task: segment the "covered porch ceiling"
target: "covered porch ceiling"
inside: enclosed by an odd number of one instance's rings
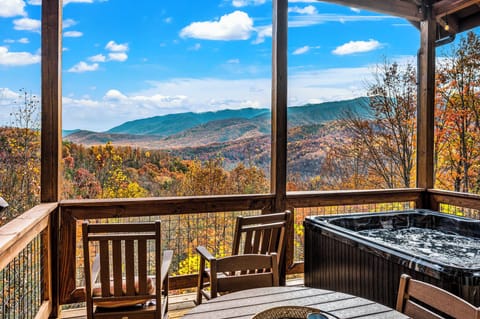
[[[437,40],[451,36],[471,29],[480,25],[480,0],[385,0],[321,0],[325,2],[333,3],[381,13],[405,18],[420,30],[420,21],[427,19],[430,11],[433,18],[437,23]]]

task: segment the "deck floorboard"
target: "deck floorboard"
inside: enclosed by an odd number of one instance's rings
[[[169,310],[168,315],[169,319],[174,319],[181,318],[190,310],[196,306],[194,302],[196,295],[195,293],[187,293],[185,294],[169,295]],[[61,319],[86,319],[86,315],[85,308],[80,308],[74,309],[63,310],[61,314]],[[296,279],[287,280],[287,286],[298,286],[303,285],[303,278]]]

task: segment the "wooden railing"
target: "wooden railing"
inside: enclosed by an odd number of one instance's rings
[[[167,198],[96,200],[66,200],[59,203],[43,204],[37,206],[0,229],[0,271],[4,272],[18,260],[23,258],[24,251],[39,236],[41,248],[34,248],[35,254],[39,253],[41,265],[40,288],[36,288],[41,294],[40,303],[34,313],[37,318],[46,318],[52,311],[56,312],[56,303],[63,304],[82,301],[84,297],[82,286],[78,281],[77,224],[86,219],[137,218],[156,216],[162,218],[202,216],[209,218],[218,214],[233,220],[235,215],[242,213],[268,213],[272,211],[274,194],[259,195],[212,196]],[[300,227],[304,216],[328,213],[347,213],[370,210],[394,210],[410,208],[428,208],[439,209],[447,205],[462,208],[476,212],[480,206],[480,196],[436,190],[410,189],[388,190],[309,192],[291,192],[286,195],[286,206],[294,212],[296,227]],[[301,258],[294,259],[294,232],[290,232],[287,251],[287,268],[290,273],[303,272],[303,266]],[[196,274],[187,275],[179,275],[171,277],[171,289],[195,287]],[[21,287],[10,287],[11,291]],[[13,281],[13,285],[20,284]]]
[[[52,292],[51,237],[51,221],[58,206],[57,203],[39,205],[29,210],[19,217],[0,228],[0,295],[2,307],[0,311],[0,318],[48,318],[52,311],[54,306],[52,302]]]
[[[60,210],[61,220],[60,225],[59,250],[63,253],[59,255],[60,286],[59,293],[61,303],[67,303],[83,301],[84,297],[83,289],[77,284],[76,275],[76,267],[77,222],[87,219],[103,219],[157,216],[162,217],[174,215],[183,215],[202,214],[222,212],[231,212],[232,220],[235,212],[255,211],[259,213],[268,213],[272,211],[274,195],[268,194],[264,195],[243,195],[221,196],[180,197],[170,198],[128,199],[100,200],[69,200],[60,202]],[[170,288],[175,289],[194,287],[196,280],[196,274],[171,277]]]
[[[86,219],[99,219],[154,216],[161,216],[203,214],[223,212],[229,212],[232,222],[236,213],[256,211],[263,213],[272,213],[274,194],[261,195],[207,196],[193,197],[141,199],[89,200],[67,200],[60,203],[61,214],[60,233],[60,252],[59,268],[61,278],[59,291],[61,304],[81,301],[84,299],[83,290],[76,279],[76,253],[77,249],[76,244],[78,240],[77,222]],[[287,194],[287,207],[295,212],[296,208],[307,207],[357,205],[376,203],[407,202],[414,202],[414,207],[421,207],[422,189],[398,189],[392,190],[310,192],[299,192]],[[303,262],[294,259],[294,232],[290,230],[287,248],[287,272],[292,273],[303,272]],[[177,289],[194,287],[196,283],[196,274],[176,276],[171,278],[171,289]],[[297,218],[297,223],[302,223]]]

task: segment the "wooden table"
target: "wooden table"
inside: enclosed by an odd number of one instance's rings
[[[244,319],[249,319],[255,314],[261,311],[272,307],[292,305],[301,306],[308,306],[327,311],[342,319],[351,318],[363,318],[378,319],[382,318],[403,319],[408,317],[390,308],[366,299],[343,293],[320,289],[297,286],[292,286],[288,287],[275,287],[252,289],[233,293],[222,296],[203,303],[193,309],[182,318],[188,319],[200,319],[204,318],[213,319],[229,318]]]

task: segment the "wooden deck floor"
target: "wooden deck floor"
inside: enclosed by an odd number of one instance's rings
[[[174,319],[181,318],[191,309],[195,306],[194,301],[195,297],[195,293],[186,293],[188,294],[174,295],[169,295],[169,319]],[[85,308],[81,308],[77,309],[67,310],[62,311],[60,318],[65,319],[85,319],[86,315]],[[303,278],[287,280],[287,286],[303,285]]]
[[[194,301],[195,297],[195,293],[187,293],[189,294],[175,295],[169,296],[169,319],[173,319],[182,318],[185,313],[186,313],[195,306]],[[65,319],[85,319],[86,315],[85,308],[79,308],[75,309],[63,310],[60,318]]]

